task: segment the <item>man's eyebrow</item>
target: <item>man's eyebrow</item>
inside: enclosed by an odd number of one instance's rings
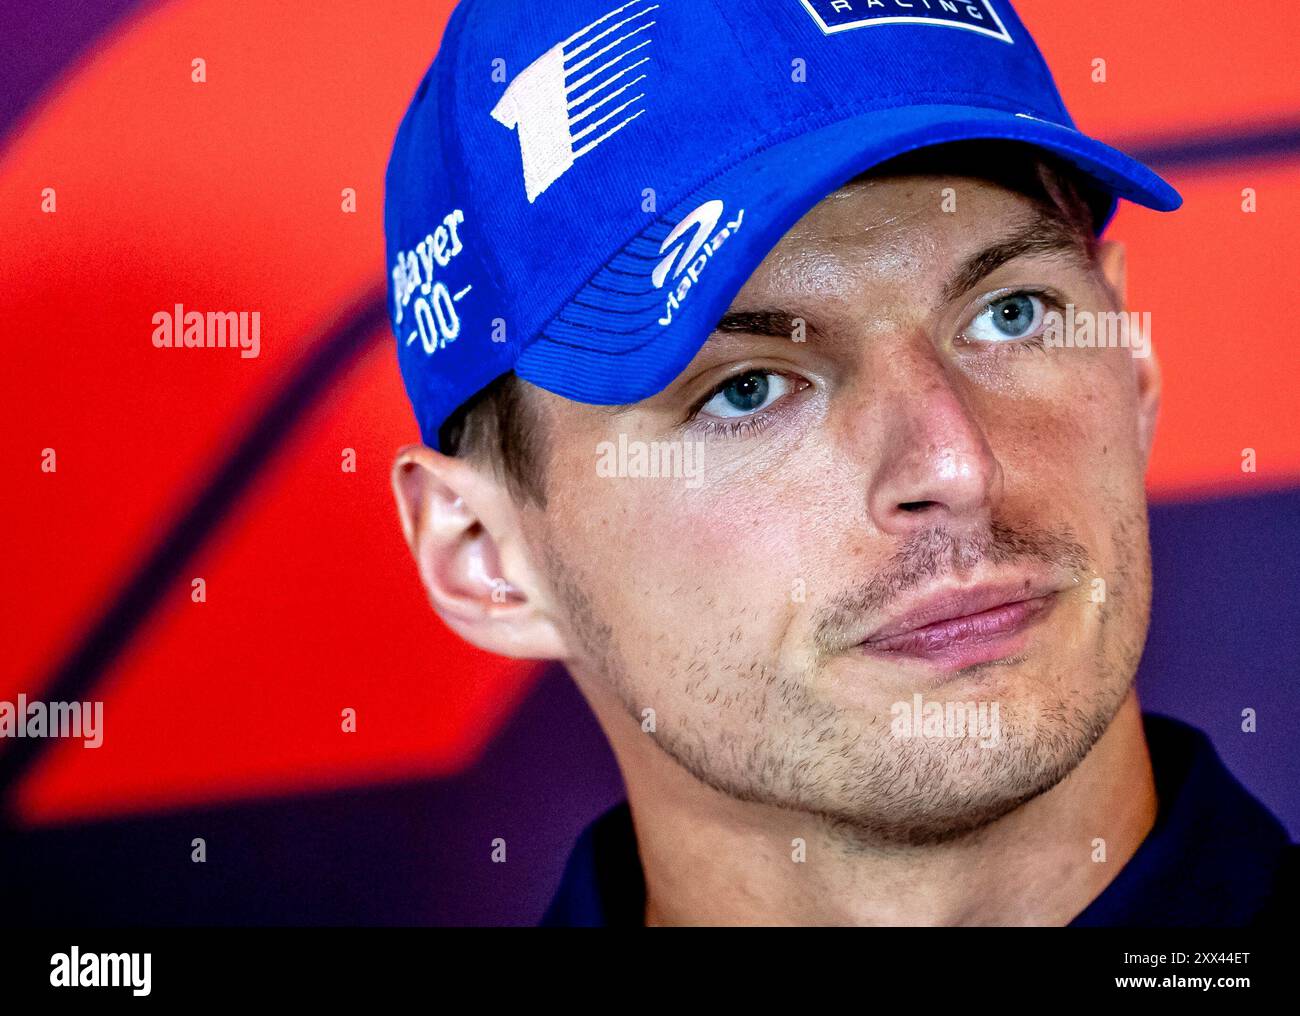
[[[965,260],[953,274],[943,289],[943,302],[947,303],[957,299],[1000,267],[1022,256],[1073,253],[1085,262],[1090,258],[1087,244],[1076,229],[1057,217],[1041,211],[1033,216],[1020,231],[983,249]]]
[[[948,281],[943,290],[943,303],[952,302],[1004,264],[1026,255],[1056,255],[1074,252],[1082,261],[1088,258],[1087,242],[1068,223],[1046,212],[1035,212],[1015,234],[994,243],[966,259]],[[800,322],[808,332],[815,332],[814,326],[799,316],[777,309],[761,309],[748,311],[728,311],[714,327],[712,332],[763,335],[788,339],[794,335]]]
[[[726,313],[714,327],[713,332],[756,334],[789,339],[795,335],[798,325],[803,319],[787,312],[771,309],[731,312]],[[803,322],[805,328],[812,331],[811,326]]]

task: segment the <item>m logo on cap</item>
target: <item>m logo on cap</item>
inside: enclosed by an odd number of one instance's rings
[[[854,29],[893,24],[927,25],[967,29],[1014,44],[1013,40],[998,16],[991,0],[799,0],[825,34],[829,35]]]

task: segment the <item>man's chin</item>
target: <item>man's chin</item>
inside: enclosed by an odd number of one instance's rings
[[[895,763],[915,775],[915,779],[901,781],[893,791],[872,801],[844,802],[848,805],[828,812],[825,816],[845,838],[871,848],[934,846],[949,843],[977,834],[1059,784],[1087,754],[1086,746],[1058,755],[1045,755],[1039,747],[1022,745],[1013,737],[994,747],[918,743]]]
[[[1028,662],[990,669],[968,679],[986,690],[1004,684],[999,693],[982,700],[955,694],[962,687],[979,690],[955,680],[941,701],[918,691],[899,701],[886,725],[878,722],[867,727],[881,734],[863,736],[858,748],[871,743],[872,751],[851,768],[857,777],[832,790],[831,800],[809,810],[819,813],[848,842],[871,848],[932,846],[953,842],[980,832],[1061,783],[1084,760],[1109,725],[1124,697],[1098,696],[1044,702],[1024,693],[1045,677],[1040,668],[1025,669]]]

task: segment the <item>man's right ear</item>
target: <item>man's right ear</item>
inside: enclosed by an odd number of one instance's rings
[[[394,462],[391,479],[405,537],[433,607],[450,628],[472,645],[503,656],[530,659],[565,659],[565,643],[552,619],[550,605],[529,560],[516,505],[506,485],[489,470],[480,469],[464,459],[447,456],[421,444],[401,448]]]

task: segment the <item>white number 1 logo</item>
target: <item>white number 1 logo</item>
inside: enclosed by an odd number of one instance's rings
[[[526,194],[530,204],[573,166],[574,162],[642,114],[644,108],[630,109],[645,95],[643,91],[626,98],[595,120],[589,119],[608,104],[619,99],[647,76],[643,71],[609,92],[605,90],[648,62],[649,56],[629,59],[653,40],[649,37],[637,38],[657,22],[644,18],[660,4],[649,4],[591,35],[600,25],[646,0],[634,0],[611,11],[545,52],[516,76],[491,112],[493,119],[518,133]],[[599,62],[598,66],[568,83],[568,78]],[[630,25],[625,31],[606,42],[605,38]],[[612,120],[627,112],[618,122],[602,130]]]

